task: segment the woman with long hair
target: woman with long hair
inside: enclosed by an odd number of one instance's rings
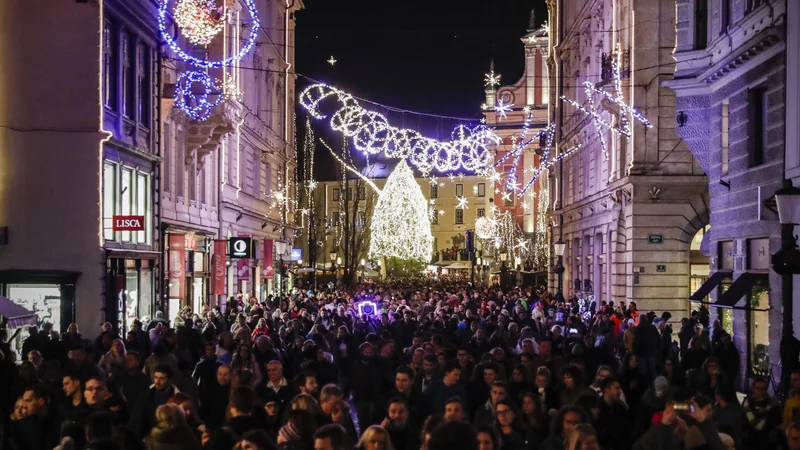
[[[356,450],[393,450],[393,448],[388,432],[382,427],[378,425],[372,425],[364,431],[356,446]]]
[[[262,379],[261,369],[259,367],[254,355],[252,355],[251,346],[247,342],[239,345],[238,350],[234,355],[231,362],[231,369],[234,374],[241,370],[249,370],[253,375],[253,379],[250,386],[254,388],[259,385]]]
[[[307,394],[299,394],[293,398],[291,402],[291,410],[303,410],[308,412],[315,416],[321,412],[321,408],[318,402],[311,395]]]
[[[520,402],[521,408],[519,422],[520,420],[521,431],[527,447],[533,449],[538,448],[539,444],[548,436],[548,416],[544,413],[539,396],[531,392],[525,392],[520,397]]]
[[[596,432],[590,423],[581,423],[576,425],[568,439],[568,450],[600,450],[598,443]]]
[[[254,343],[259,336],[270,336],[270,330],[268,324],[267,319],[263,317],[259,319],[255,328],[251,334],[251,339]]]
[[[164,450],[168,449],[195,450],[202,450],[201,444],[187,424],[184,410],[179,406],[175,404],[165,404],[160,406],[156,410],[156,414],[157,424],[145,439],[145,443],[148,450]]]
[[[168,400],[168,404],[174,404],[179,406],[183,409],[186,419],[187,425],[191,428],[198,440],[200,440],[202,436],[203,423],[200,418],[197,408],[193,399],[189,395],[179,392],[175,394]]]
[[[125,370],[125,358],[127,351],[124,342],[120,339],[114,339],[110,349],[100,358],[99,365],[107,372],[111,373],[123,371]]]
[[[521,435],[519,422],[515,411],[510,401],[506,400],[499,400],[495,406],[496,420],[496,426],[501,435],[502,443],[502,450],[525,450],[525,442]]]
[[[496,428],[488,425],[484,425],[476,427],[478,446],[478,450],[500,450],[502,445],[502,441]]]
[[[445,422],[445,420],[442,416],[438,415],[432,415],[426,418],[424,423],[420,434],[421,448],[420,450],[428,450],[428,442],[429,442],[434,429],[439,425]]]

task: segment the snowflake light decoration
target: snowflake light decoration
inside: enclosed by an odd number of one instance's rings
[[[332,66],[334,66],[338,61],[332,56],[326,61]]]
[[[507,117],[506,113],[511,112],[514,105],[511,103],[505,103],[501,100],[497,100],[496,106],[494,107],[494,111],[500,115],[500,119],[508,118]]]
[[[468,209],[468,201],[466,197],[462,196],[457,198],[458,199],[458,203],[456,207],[458,209]]]
[[[208,45],[224,28],[227,17],[223,7],[216,7],[214,0],[179,0],[174,8],[173,15],[175,23],[190,42],[199,45]]]
[[[485,74],[484,83],[487,88],[493,89],[501,84],[500,82],[501,76],[500,74],[495,74],[494,70],[490,70],[490,73]]]
[[[607,129],[630,138],[632,131],[630,125],[634,120],[640,122],[647,128],[651,128],[652,124],[647,118],[627,103],[623,97],[620,68],[622,59],[622,54],[619,43],[615,47],[614,57],[611,62],[614,93],[610,93],[603,89],[599,89],[590,81],[584,81],[584,89],[587,98],[588,108],[565,96],[561,96],[561,99],[567,102],[582,112],[592,117],[604,157],[608,160],[607,146],[603,132]],[[615,126],[601,117],[600,103],[594,101],[595,96],[599,96],[617,104],[620,110],[619,118],[620,126]]]
[[[216,78],[216,83],[222,87],[223,96],[226,100],[233,101],[241,102],[243,99],[243,93],[241,89],[239,89],[234,78],[229,76],[224,82]]]

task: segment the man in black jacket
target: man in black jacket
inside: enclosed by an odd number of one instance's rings
[[[199,391],[200,415],[207,427],[211,430],[216,430],[224,425],[226,410],[229,403],[231,387],[230,388],[231,375],[230,366],[222,364],[217,368],[216,379],[202,387]]]
[[[388,401],[387,416],[380,425],[388,431],[394,450],[417,450],[420,448],[419,435],[419,430],[409,424],[409,410],[405,399],[401,397],[395,397]]]
[[[598,442],[603,449],[612,450],[621,450],[630,448],[630,428],[628,409],[620,402],[620,397],[622,392],[619,381],[610,376],[600,381],[599,385],[602,394],[597,421],[598,438]]]
[[[192,377],[196,380],[198,388],[201,389],[206,385],[213,382],[216,378],[217,374],[217,369],[221,364],[218,360],[216,354],[216,345],[213,341],[205,342],[204,354],[200,361],[196,365]]]
[[[57,408],[53,407],[46,387],[42,385],[37,385],[25,390],[23,397],[23,401],[27,409],[28,416],[13,424],[11,440],[16,444],[16,449],[23,450],[31,450],[50,449],[58,445],[62,418],[58,414]]]
[[[130,418],[129,427],[141,438],[145,437],[149,432],[157,423],[155,414],[158,407],[167,403],[172,396],[180,390],[169,382],[172,376],[172,369],[168,366],[159,366],[154,369],[153,380],[153,385],[139,398]]]
[[[119,387],[124,396],[128,401],[127,405],[128,413],[132,413],[138,399],[148,390],[151,383],[147,375],[142,372],[141,367],[141,357],[136,351],[128,351],[125,357],[125,370],[121,372],[118,371],[114,373],[113,379]]]
[[[256,430],[262,430],[266,432],[265,425],[263,422],[253,416],[253,412],[255,408],[255,392],[248,386],[237,386],[231,394],[229,406],[231,419],[228,421],[228,425],[235,434],[240,438],[249,431]],[[275,448],[274,444],[269,448]]]

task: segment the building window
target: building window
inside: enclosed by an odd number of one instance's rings
[[[150,195],[152,191],[150,187],[150,178],[148,174],[140,172],[137,173],[136,190],[136,201],[137,215],[144,216],[144,222],[145,230],[137,232],[137,242],[143,244],[149,244],[150,242],[151,227],[150,223],[151,217],[150,211],[151,203]]]
[[[143,44],[137,45],[137,62],[136,69],[138,96],[139,94],[137,117],[139,123],[150,129],[150,86],[149,82],[150,66],[150,49]]]
[[[346,195],[347,201],[352,201],[352,189],[351,187],[347,187],[346,190]]]
[[[431,215],[431,224],[436,225],[440,224],[439,223],[439,215],[438,211],[435,211],[435,209]]]
[[[339,188],[333,188],[332,193],[332,200],[335,201],[339,201],[340,197],[340,192]]]
[[[340,219],[340,215],[339,211],[334,211],[333,213],[332,211],[331,222],[331,226],[334,227],[338,227],[339,225]]]
[[[455,211],[455,223],[458,224],[463,224],[464,222],[464,210],[458,207]]]
[[[366,223],[366,212],[364,211],[359,211],[358,213],[356,226],[359,228],[364,227]]]
[[[125,167],[123,167],[121,174],[121,182],[120,187],[121,191],[120,210],[120,215],[132,215],[132,208],[133,206],[132,201],[134,196],[133,187],[133,169]],[[131,242],[131,231],[122,231],[122,236],[121,240],[124,242]]]
[[[123,30],[121,44],[122,58],[121,56],[122,88],[122,112],[125,117],[134,118],[134,88],[133,73],[134,65],[131,53],[132,39],[129,32]]]
[[[115,215],[117,203],[117,165],[105,162],[103,169],[103,227],[104,239],[112,241],[116,239],[113,230],[113,216]]]
[[[695,0],[695,22],[694,26],[695,42],[694,49],[697,50],[705,49],[707,45],[708,31],[708,0]]]
[[[749,299],[748,321],[749,335],[749,350],[748,355],[750,363],[749,367],[754,374],[763,376],[768,375],[770,369],[768,348],[769,344],[769,291],[766,282],[753,287]]]
[[[358,189],[358,199],[361,200],[365,200],[366,198],[366,191],[365,186],[360,186]]]
[[[729,166],[729,103],[727,100],[722,103],[721,128],[721,170],[723,176],[728,174]]]
[[[431,184],[430,189],[430,198],[438,198],[438,185],[436,184]]]
[[[477,196],[480,197],[485,197],[485,183],[478,183]]]
[[[456,197],[463,197],[463,184],[456,184]]]
[[[112,110],[116,109],[115,101],[116,85],[116,73],[114,59],[114,34],[113,25],[110,20],[104,20],[103,39],[103,91],[104,106]]]
[[[748,154],[748,167],[750,168],[758,166],[764,163],[764,157],[766,141],[766,123],[765,119],[766,109],[766,88],[759,88],[748,89],[748,115],[747,132],[748,140],[747,144]]]
[[[485,209],[483,208],[478,208],[477,211],[477,216],[478,218],[483,217],[485,217]]]

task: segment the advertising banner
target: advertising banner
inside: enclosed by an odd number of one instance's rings
[[[267,279],[272,279],[274,271],[273,264],[273,240],[269,239],[265,239],[263,245],[263,257],[262,278]]]
[[[186,257],[186,242],[184,234],[170,233],[168,242],[169,248],[168,258],[169,276],[169,299],[183,299],[185,295]]]
[[[213,295],[224,295],[226,288],[226,275],[227,271],[226,266],[226,260],[227,240],[214,240],[214,252],[212,258],[212,291]]]

